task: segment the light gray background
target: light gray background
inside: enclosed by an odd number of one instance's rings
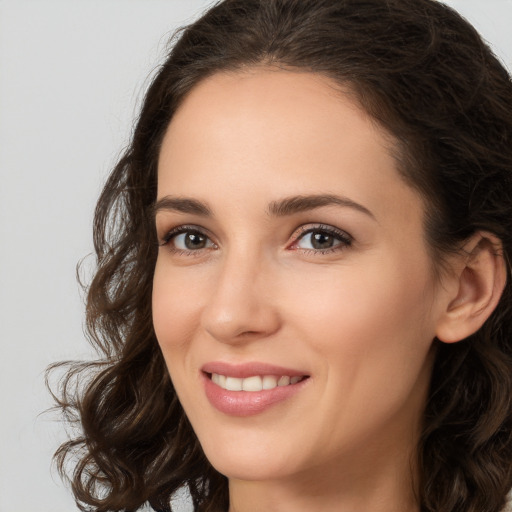
[[[44,368],[53,361],[88,357],[91,353],[82,333],[83,307],[75,277],[75,264],[92,251],[91,234],[92,211],[103,181],[129,137],[133,120],[149,75],[161,59],[168,36],[177,27],[190,22],[211,0],[0,0],[0,406],[0,512],[68,512],[76,509],[69,492],[50,468],[50,456],[64,436],[63,427],[46,415],[37,416],[52,404],[43,385]],[[508,67],[512,70],[512,0],[452,0],[448,2],[473,22]]]

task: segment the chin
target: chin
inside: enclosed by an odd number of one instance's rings
[[[253,481],[272,480],[282,478],[287,474],[291,473],[298,464],[291,455],[278,450],[274,443],[266,443],[261,439],[243,443],[235,441],[224,443],[218,441],[213,444],[206,443],[202,445],[206,456],[214,468],[229,479]]]
[[[217,471],[231,480],[254,481],[262,481],[277,480],[286,476],[290,470],[284,465],[276,464],[276,462],[268,459],[266,461],[260,460],[243,459],[239,457],[230,457],[223,456],[216,460],[209,459],[213,466]]]

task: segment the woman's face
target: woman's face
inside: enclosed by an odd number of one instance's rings
[[[153,308],[154,328],[178,396],[210,462],[222,473],[235,480],[287,479],[314,472],[324,479],[328,466],[347,473],[379,468],[409,456],[416,440],[431,370],[433,340],[440,308],[423,230],[424,205],[418,194],[401,180],[391,153],[390,140],[347,96],[337,91],[327,79],[311,74],[261,68],[232,74],[218,74],[195,86],[174,117],[164,139],[159,160],[156,228],[161,243],[154,277]]]

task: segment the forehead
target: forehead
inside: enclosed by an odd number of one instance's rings
[[[290,140],[291,136],[318,142],[324,140],[326,145],[334,141],[339,144],[348,139],[347,127],[362,128],[385,149],[394,145],[394,139],[373,121],[355,101],[355,95],[348,86],[343,88],[327,77],[316,73],[292,71],[266,67],[258,67],[248,70],[216,74],[202,81],[191,90],[173,116],[167,134],[175,138],[177,134],[191,136],[195,134],[199,137],[207,130],[210,137],[215,132],[219,139],[235,135],[237,127],[245,129],[238,132],[239,141],[252,139],[252,146],[264,139],[267,144],[271,138],[277,143]],[[356,136],[360,134],[355,129],[352,143],[357,137],[359,143],[364,143],[364,139]],[[326,134],[330,129],[330,137],[325,139]],[[319,133],[320,126],[325,128]]]
[[[411,202],[417,205],[419,197],[403,180],[397,170],[392,137],[367,115],[350,95],[343,91],[327,78],[314,73],[287,71],[265,68],[256,68],[248,71],[217,74],[201,82],[189,93],[171,121],[163,141],[159,162],[159,197],[166,194],[196,196],[213,201],[222,194],[247,193],[249,201],[259,196],[265,203],[283,196],[317,193],[339,193],[361,203],[373,204],[374,208],[388,208],[384,200],[400,192],[404,196],[398,206],[407,211]]]

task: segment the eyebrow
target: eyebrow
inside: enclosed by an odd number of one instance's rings
[[[176,211],[181,213],[185,213],[208,217],[212,217],[212,213],[209,207],[204,203],[195,199],[167,196],[165,196],[156,202],[153,207],[153,212],[154,216],[161,211]]]
[[[375,220],[375,217],[372,212],[362,205],[348,198],[329,194],[319,194],[317,195],[295,196],[276,201],[270,203],[268,209],[268,213],[273,216],[286,216],[322,207],[335,205],[354,209],[367,215]]]
[[[375,217],[372,212],[362,205],[348,198],[330,194],[316,194],[318,195],[294,196],[275,201],[270,202],[267,209],[267,213],[271,216],[278,217],[282,217],[327,206],[339,206],[351,208],[363,213],[375,220]],[[211,209],[203,202],[190,198],[186,198],[169,196],[165,196],[157,201],[153,208],[154,215],[161,211],[173,211],[197,215],[207,217],[214,217]]]

